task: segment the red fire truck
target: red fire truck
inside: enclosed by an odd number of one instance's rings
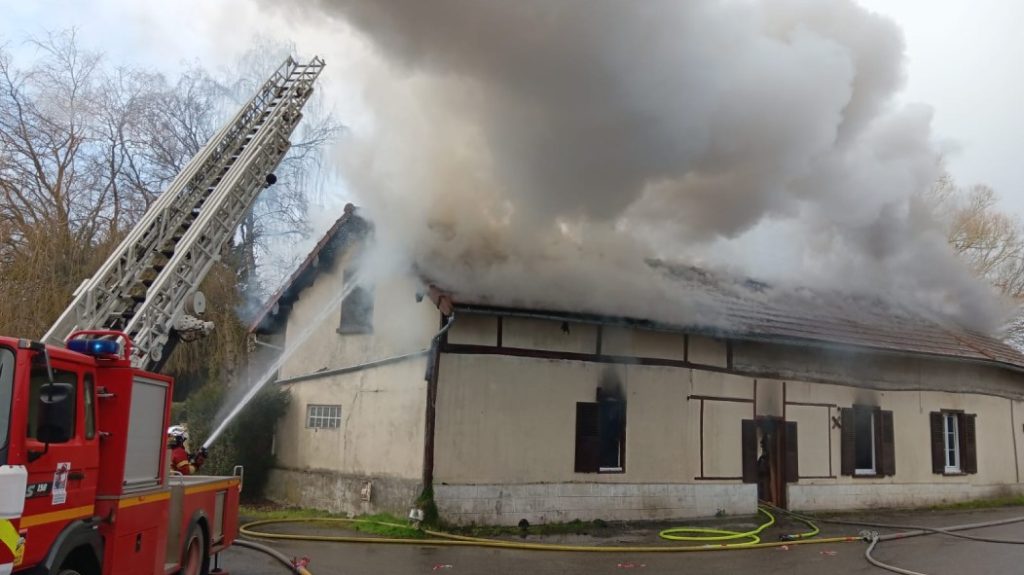
[[[165,431],[169,424],[173,381],[166,376],[133,368],[130,361],[131,347],[125,336],[122,345],[113,340],[84,339],[96,335],[116,335],[105,332],[74,334],[69,349],[52,348],[36,342],[0,337],[0,385],[11,409],[3,457],[6,464],[25,466],[24,509],[16,525],[18,535],[13,560],[15,570],[32,566],[29,572],[66,575],[121,574],[207,573],[211,557],[232,543],[236,533],[240,478],[234,477],[170,476],[165,453]]]
[[[276,181],[273,171],[290,147],[290,138],[324,62],[317,57],[302,65],[289,57],[259,89],[254,97],[196,154],[99,270],[76,290],[72,303],[41,341],[0,337],[0,574],[65,575],[192,575],[217,572],[217,554],[233,543],[237,533],[241,476],[182,476],[170,470],[165,433],[169,426],[173,379],[157,373],[177,342],[197,340],[214,327],[201,319],[206,303],[198,287],[260,191]]]

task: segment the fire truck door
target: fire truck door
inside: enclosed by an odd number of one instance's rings
[[[95,371],[90,367],[54,361],[52,384],[44,366],[32,367],[30,382],[29,412],[26,440],[29,457],[25,509],[20,528],[27,530],[24,561],[30,564],[42,558],[48,550],[46,543],[52,541],[69,522],[93,516],[98,475],[99,439],[96,424]]]

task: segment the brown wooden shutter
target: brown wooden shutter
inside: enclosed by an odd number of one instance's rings
[[[758,479],[758,472],[757,459],[758,455],[757,432],[756,424],[754,420],[741,420],[741,437],[742,445],[741,449],[742,461],[742,481],[745,483],[756,483]]]
[[[797,426],[797,422],[785,422],[784,432],[785,450],[785,468],[786,482],[791,483],[798,482],[799,478],[798,457]]]
[[[961,469],[964,473],[973,474],[977,473],[976,427],[976,414],[959,414],[960,437],[961,465]]]
[[[597,403],[587,402],[577,402],[576,407],[575,469],[576,473],[594,473],[598,472],[600,444],[599,421],[599,409]]]
[[[841,408],[841,475],[854,475],[855,471],[855,434],[854,411],[852,408]]]
[[[894,434],[893,419],[893,415],[892,411],[880,411],[876,413],[879,415],[880,425],[881,448],[879,460],[879,474],[887,476],[891,476],[895,474]]]
[[[932,464],[932,470],[934,474],[943,474],[945,470],[944,437],[943,430],[943,416],[941,412],[931,412],[930,415]]]

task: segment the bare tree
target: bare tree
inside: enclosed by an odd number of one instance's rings
[[[160,74],[135,68],[110,66],[102,55],[82,48],[72,30],[28,41],[34,56],[16,63],[8,50],[0,44],[0,319],[0,332],[31,337],[41,335],[69,303],[73,290],[99,266],[160,193],[223,122],[285,56],[288,47],[258,43],[234,70],[218,78],[196,65],[171,82]],[[324,147],[341,129],[332,117],[314,110],[303,122],[291,152],[278,170],[278,184],[265,193],[241,228],[234,246],[204,284],[218,331],[204,346],[181,346],[167,369],[189,379],[216,377],[244,352],[244,329],[234,314],[242,303],[239,286],[262,295],[258,287],[262,263],[270,261],[278,239],[305,233],[306,204]]]
[[[279,182],[262,193],[240,226],[236,244],[240,261],[239,282],[251,302],[262,301],[268,295],[266,286],[276,286],[289,272],[294,263],[289,247],[309,234],[307,213],[309,200],[321,193],[324,153],[328,146],[340,136],[344,128],[324,107],[322,98],[317,92],[303,110],[304,118],[292,140],[292,146],[276,170]],[[295,53],[294,45],[277,42],[258,36],[248,51],[241,56],[224,83],[225,90],[230,94],[234,105],[246,100],[264,79],[290,55]]]
[[[994,190],[987,186],[959,187],[948,173],[944,173],[928,193],[926,199],[945,226],[948,243],[976,274],[989,282],[1004,295],[1024,304],[1024,226],[1018,218],[1001,210],[998,205],[998,197]],[[1008,324],[1008,337],[1013,341],[1024,343],[1024,317],[1017,316]]]

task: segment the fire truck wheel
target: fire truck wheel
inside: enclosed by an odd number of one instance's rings
[[[79,575],[81,574],[77,571],[69,569],[64,569],[59,572],[58,575]]]
[[[202,530],[199,525],[193,525],[189,532],[186,542],[183,548],[181,566],[179,575],[207,575],[206,554],[205,544]]]

